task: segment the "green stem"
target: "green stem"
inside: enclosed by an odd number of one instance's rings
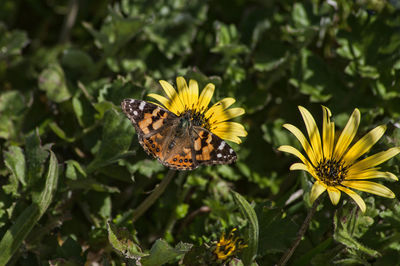
[[[174,176],[176,171],[177,170],[174,170],[170,169],[167,174],[163,179],[160,184],[158,184],[149,196],[138,206],[134,212],[132,220],[135,221],[143,215],[154,203],[162,194]]]
[[[286,265],[286,264],[293,254],[300,242],[308,228],[312,218],[315,213],[317,208],[323,197],[324,196],[319,196],[314,202],[312,206],[307,215],[307,216],[299,230],[297,234],[297,236],[290,249],[287,250],[276,265],[278,266],[282,266]]]

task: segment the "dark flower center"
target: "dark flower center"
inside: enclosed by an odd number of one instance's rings
[[[211,127],[209,122],[208,119],[205,118],[204,112],[192,110],[187,110],[178,116],[182,117],[182,116],[186,117],[191,121],[193,126],[198,126],[206,128],[208,130],[210,130]]]
[[[343,181],[346,176],[348,168],[346,165],[345,167],[343,162],[324,158],[324,159],[320,161],[315,169],[320,180],[329,186],[334,186],[338,185]]]

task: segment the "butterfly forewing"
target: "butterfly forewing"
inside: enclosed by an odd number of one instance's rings
[[[170,120],[177,117],[174,114],[159,106],[145,101],[132,99],[125,99],[121,104],[123,112],[127,115],[135,127],[139,134],[147,135],[155,132],[163,126]]]

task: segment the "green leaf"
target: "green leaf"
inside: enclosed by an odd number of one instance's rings
[[[310,22],[307,16],[307,13],[303,5],[303,3],[295,3],[292,10],[292,16],[295,26],[299,28],[304,27],[308,27],[310,24]]]
[[[135,244],[131,235],[129,231],[125,228],[117,229],[110,221],[107,224],[108,235],[108,239],[113,248],[122,256],[126,258],[138,260],[142,257],[148,255],[147,253],[143,253],[139,246]]]
[[[65,75],[63,70],[59,64],[52,64],[42,71],[39,77],[39,88],[46,92],[47,97],[52,101],[59,103],[68,100],[71,96],[67,86],[66,81]]]
[[[15,30],[10,32],[6,31],[4,27],[0,27],[0,60],[5,60],[5,58],[21,54],[21,50],[27,45],[29,40],[27,35],[25,31]]]
[[[34,132],[29,135],[26,139],[26,154],[27,176],[27,180],[28,184],[32,185],[36,183],[41,177],[43,173],[44,168],[44,164],[49,155],[48,148],[41,146],[40,139],[37,133],[38,132]]]
[[[66,136],[66,134],[63,129],[62,129],[58,126],[56,122],[52,121],[54,122],[49,123],[49,126],[52,131],[59,137],[64,140],[68,142],[74,142],[75,140],[75,138],[69,137]]]
[[[86,178],[87,176],[86,172],[85,171],[77,161],[73,160],[69,160],[65,162],[67,166],[66,167],[66,176],[68,179],[75,180],[82,178]]]
[[[334,234],[334,239],[349,248],[358,251],[365,253],[373,257],[381,256],[381,254],[377,251],[367,247],[359,242],[356,238],[356,234],[360,231],[359,227],[365,226],[365,220],[362,214],[358,214],[357,211],[351,211],[347,208],[342,208],[341,211],[336,211],[334,218],[334,227],[335,225]]]
[[[171,262],[177,259],[184,254],[190,250],[193,244],[183,243],[181,242],[177,244],[175,248],[171,247],[165,240],[158,239],[153,245],[148,256],[142,258],[141,262],[143,266],[156,266]]]
[[[114,162],[123,154],[127,152],[130,146],[134,130],[129,120],[123,114],[111,109],[105,113],[103,121],[104,121],[102,139],[101,143],[100,148],[94,160],[90,164],[87,168],[88,173],[96,169],[104,166]]]
[[[243,263],[245,266],[250,265],[254,260],[256,256],[258,248],[259,233],[259,229],[258,220],[255,212],[251,205],[245,200],[245,198],[235,191],[231,191],[233,198],[241,213],[248,222],[249,223],[248,238],[247,236],[248,242],[248,246],[243,252]]]
[[[23,151],[20,147],[16,146],[10,146],[8,151],[4,151],[4,162],[6,166],[10,171],[15,178],[17,178],[20,183],[24,186],[26,186],[27,182],[26,181],[26,174],[25,176],[26,166],[25,157]]]
[[[33,200],[33,203],[21,213],[10,228],[6,232],[0,242],[0,265],[5,265],[16,251],[20,248],[19,247],[42,216],[46,211],[50,204],[57,188],[58,176],[58,163],[56,157],[52,151],[50,151],[50,159],[45,184],[39,196]]]

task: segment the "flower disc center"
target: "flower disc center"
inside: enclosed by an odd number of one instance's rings
[[[200,126],[205,128],[209,131],[211,127],[210,126],[208,119],[206,119],[204,113],[200,112],[197,112],[193,110],[188,110],[186,111],[179,116],[188,116],[189,118],[192,122],[193,126]]]
[[[322,182],[329,186],[333,186],[338,185],[343,181],[346,176],[347,172],[347,168],[340,160],[339,162],[334,160],[324,158],[324,159],[320,161],[315,169],[319,178],[320,178]]]

